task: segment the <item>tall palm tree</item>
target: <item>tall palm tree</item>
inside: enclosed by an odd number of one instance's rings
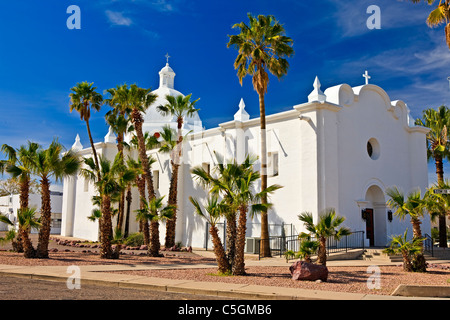
[[[2,173],[6,171],[14,178],[16,178],[19,182],[19,187],[20,191],[19,196],[20,209],[23,211],[28,208],[31,177],[30,155],[34,154],[40,146],[39,144],[29,141],[27,145],[20,146],[20,148],[16,149],[6,144],[2,145],[1,149],[8,159],[0,161],[0,170]],[[19,230],[16,245],[17,252],[23,252],[22,233],[20,229],[20,223],[19,226]]]
[[[41,226],[39,234],[38,244],[36,253],[38,258],[48,258],[48,248],[51,225],[51,204],[50,185],[52,179],[58,181],[67,176],[73,175],[77,173],[80,166],[80,161],[78,156],[71,149],[63,154],[64,148],[57,140],[53,140],[47,149],[38,148],[34,154],[30,154],[28,161],[29,161],[32,173],[40,178],[41,194]]]
[[[127,86],[125,85],[120,85],[115,88],[111,88],[105,91],[108,95],[108,98],[104,100],[105,104],[111,107],[112,109],[106,113],[105,117],[106,121],[117,136],[117,146],[118,152],[122,155],[122,159],[124,159],[124,135],[134,128],[130,125],[129,112],[130,114],[127,91]],[[125,210],[125,190],[124,190],[119,201],[118,212],[118,218],[117,227],[121,230],[123,229],[123,225]]]
[[[413,237],[417,239],[422,239],[421,226],[421,220],[424,215],[424,208],[426,203],[422,198],[419,190],[409,193],[406,197],[401,190],[394,186],[394,187],[386,189],[386,194],[389,198],[387,205],[395,210],[394,214],[402,220],[409,216],[412,225],[413,233]],[[421,243],[421,248],[420,253],[416,254],[413,263],[415,271],[422,272],[426,272],[426,263],[423,251],[423,243]]]
[[[103,103],[103,99],[102,95],[96,92],[96,87],[93,86],[93,83],[83,82],[81,83],[77,83],[76,87],[71,88],[72,92],[69,96],[71,100],[70,103],[70,112],[76,110],[80,115],[80,119],[86,122],[86,125],[91,146],[93,154],[95,166],[99,167],[99,161],[97,153],[94,144],[90,128],[89,119],[90,121],[91,109],[99,112]],[[96,178],[100,181],[100,175]],[[98,175],[101,170],[97,170]]]
[[[171,143],[165,145],[165,150],[172,153],[171,161],[172,167],[172,175],[169,192],[169,198],[168,203],[176,207],[177,205],[177,195],[178,175],[182,150],[182,143],[183,139],[182,132],[183,123],[185,118],[193,115],[200,110],[195,108],[195,105],[200,99],[191,102],[191,94],[184,97],[181,95],[176,96],[166,95],[167,104],[157,106],[157,110],[164,116],[168,115],[175,116],[177,123],[177,136],[175,148],[173,147]],[[175,210],[173,219],[167,221],[166,230],[165,247],[171,247],[175,245],[176,214]],[[164,132],[164,128],[162,133],[169,134],[171,133],[168,131]],[[168,146],[170,150],[166,150]]]
[[[444,182],[444,178],[443,159],[450,159],[450,148],[448,136],[448,127],[450,123],[450,110],[445,106],[440,106],[437,110],[430,108],[423,111],[422,118],[415,121],[416,124],[430,128],[430,130],[427,134],[427,157],[429,161],[434,160],[436,169],[437,179],[437,183],[439,184]],[[439,247],[447,247],[447,236],[446,215],[443,211],[438,217],[439,221]]]
[[[319,247],[317,253],[318,257],[317,262],[318,264],[326,266],[327,255],[326,248],[326,241],[328,237],[333,237],[337,240],[351,233],[349,229],[345,227],[340,227],[345,220],[345,218],[336,214],[335,209],[329,208],[322,212],[319,216],[317,224],[314,224],[313,214],[309,212],[304,212],[298,216],[299,220],[303,222],[309,234],[304,233],[300,235],[303,238],[308,238],[312,236],[319,241]]]
[[[244,77],[248,75],[252,77],[253,87],[259,96],[260,116],[261,142],[261,152],[260,156],[261,166],[261,190],[267,189],[266,119],[265,121],[265,97],[269,82],[268,71],[279,79],[288,73],[289,64],[286,58],[291,56],[294,52],[292,48],[293,40],[285,35],[284,27],[271,15],[266,16],[262,15],[254,17],[249,13],[248,17],[250,21],[249,26],[243,22],[234,25],[233,27],[240,30],[239,35],[231,35],[227,47],[235,47],[238,51],[238,55],[234,63],[238,78],[241,85]],[[264,256],[270,256],[269,234],[267,212],[263,211],[261,215],[261,254]],[[268,202],[264,198],[263,203]]]
[[[99,159],[100,167],[97,167],[92,158],[84,158],[85,168],[81,169],[81,174],[87,179],[94,181],[99,195],[101,215],[100,227],[101,231],[101,247],[100,254],[101,258],[110,259],[118,258],[118,252],[112,251],[111,242],[113,236],[112,231],[112,208],[111,203],[113,199],[119,197],[124,188],[126,187],[127,183],[135,179],[135,173],[133,170],[129,170],[123,163],[119,153],[117,154],[113,162],[101,156]],[[100,176],[102,180],[96,180],[96,176]],[[96,171],[100,169],[101,173],[99,175]]]
[[[439,26],[443,24],[445,25],[445,41],[450,49],[450,0],[440,0],[436,8],[431,12],[427,18],[426,22],[429,27],[435,27]],[[429,5],[433,5],[437,0],[425,0],[423,1],[429,4]],[[421,0],[410,0],[414,3],[418,3],[422,1]]]
[[[222,274],[229,274],[231,271],[231,267],[228,260],[221,240],[218,233],[217,223],[218,223],[223,214],[223,208],[218,201],[218,196],[212,196],[208,198],[207,204],[204,207],[207,214],[204,213],[202,207],[199,203],[197,199],[190,197],[189,198],[194,207],[197,214],[206,219],[210,226],[209,231],[211,235],[213,244],[213,248],[216,259],[218,266],[218,272]]]

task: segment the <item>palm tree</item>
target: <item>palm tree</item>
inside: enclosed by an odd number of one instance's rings
[[[24,250],[24,258],[36,258],[36,251],[33,246],[31,240],[29,236],[31,229],[39,229],[41,225],[38,218],[36,218],[36,208],[28,208],[20,209],[19,208],[18,213],[19,231],[21,234],[23,240]]]
[[[14,178],[19,181],[20,196],[19,194],[20,209],[23,210],[27,209],[29,204],[29,197],[31,178],[31,171],[29,159],[30,159],[30,155],[34,154],[40,145],[36,143],[28,141],[27,146],[21,146],[18,150],[6,144],[2,145],[1,149],[8,159],[0,161],[0,170],[2,173],[6,171]],[[23,252],[22,233],[19,226],[16,248],[17,252]]]
[[[117,148],[119,153],[124,157],[124,136],[127,132],[132,131],[133,128],[130,124],[130,120],[128,116],[130,112],[127,97],[127,85],[120,85],[115,88],[111,88],[105,91],[110,96],[105,100],[105,104],[113,108],[105,114],[106,121],[117,136]],[[117,227],[122,231],[125,209],[125,189],[120,196]]]
[[[83,82],[78,84],[70,90],[74,91],[69,95],[71,100],[70,103],[70,112],[76,110],[80,115],[80,119],[85,121],[92,150],[95,163],[96,166],[99,167],[99,161],[97,153],[94,144],[90,128],[89,122],[91,113],[91,109],[99,112],[103,103],[103,99],[102,95],[96,92],[96,87],[93,87],[93,83]],[[101,171],[97,170],[98,175]],[[99,175],[96,179],[100,180]]]
[[[118,255],[111,249],[111,240],[113,236],[112,231],[112,220],[111,218],[113,210],[111,205],[112,199],[119,197],[124,188],[126,187],[127,183],[135,179],[135,173],[133,170],[129,170],[123,163],[120,154],[117,154],[113,162],[112,162],[101,156],[99,159],[100,163],[100,167],[96,166],[92,159],[93,158],[84,158],[84,162],[86,167],[81,170],[81,174],[87,179],[94,181],[99,195],[99,198],[101,214],[100,226],[101,232],[101,258],[111,259],[118,258]],[[101,176],[101,180],[96,181],[96,176]],[[97,173],[98,168],[101,170],[100,174]]]
[[[351,234],[351,231],[345,227],[338,228],[345,220],[345,218],[336,214],[335,209],[329,208],[322,212],[319,216],[317,224],[314,224],[313,214],[309,212],[304,212],[298,216],[299,220],[303,222],[309,234],[303,233],[299,237],[315,237],[319,242],[319,247],[317,252],[318,258],[317,263],[326,266],[327,255],[326,248],[326,241],[328,237],[333,237],[337,240],[339,240],[344,236]]]
[[[429,15],[426,22],[429,27],[436,27],[442,24],[445,24],[445,39],[448,46],[450,49],[450,0],[440,0],[437,6]],[[430,5],[434,4],[437,1],[433,0],[423,0]],[[418,3],[422,1],[421,0],[410,0],[414,3]]]
[[[169,205],[163,208],[163,197],[155,197],[148,202],[144,200],[144,209],[139,209],[137,215],[139,219],[143,219],[151,221],[150,226],[151,226],[150,235],[150,244],[148,247],[148,256],[155,257],[162,256],[159,252],[160,247],[158,225],[159,227],[159,221],[167,220],[172,218],[174,210],[173,206]]]
[[[403,235],[398,235],[393,237],[389,247],[382,251],[389,254],[401,254],[403,259],[403,270],[407,272],[414,272],[414,266],[412,260],[415,255],[420,254],[421,250],[421,244],[424,239],[418,238],[414,238],[409,241],[407,239],[407,229]]]
[[[247,25],[243,22],[234,25],[233,28],[238,28],[241,34],[229,36],[229,40],[227,47],[235,47],[238,51],[238,55],[234,63],[241,86],[244,77],[248,75],[252,77],[253,87],[259,96],[260,116],[261,142],[261,152],[260,156],[261,164],[261,190],[267,189],[267,174],[266,135],[265,104],[265,95],[267,92],[269,81],[268,71],[279,79],[286,74],[289,67],[289,63],[285,58],[290,56],[295,52],[292,48],[293,40],[285,35],[284,27],[271,15],[254,17],[250,14],[247,14],[251,24]],[[267,211],[261,212],[261,254],[266,257],[271,255],[270,252]],[[268,202],[264,198],[263,203]]]
[[[208,198],[207,205],[203,207],[207,213],[206,215],[203,211],[202,208],[197,199],[190,197],[189,198],[194,207],[197,214],[206,219],[210,226],[209,231],[211,235],[213,244],[213,248],[216,259],[218,266],[218,272],[222,274],[229,274],[231,271],[231,267],[228,260],[221,240],[218,233],[217,223],[218,223],[223,214],[222,206],[219,204],[217,196],[212,196]]]
[[[417,119],[415,123],[418,125],[424,126],[430,128],[430,130],[427,134],[427,157],[429,161],[434,160],[436,169],[437,179],[438,184],[445,182],[444,181],[443,159],[450,159],[450,152],[448,134],[447,132],[450,121],[450,110],[445,106],[440,106],[437,110],[430,108],[423,111],[422,119]],[[447,238],[446,215],[443,211],[439,216],[439,247],[447,247]]]
[[[387,203],[389,207],[395,210],[394,214],[402,220],[409,216],[412,225],[413,233],[413,237],[417,239],[422,239],[421,226],[421,219],[424,215],[424,209],[426,202],[422,198],[419,190],[409,193],[406,198],[402,191],[401,192],[396,186],[386,189],[386,195],[390,198]],[[421,243],[421,249],[419,253],[415,255],[413,262],[414,269],[415,271],[424,272],[426,271],[426,262],[423,253],[423,243]]]
[[[157,106],[157,110],[164,116],[170,115],[175,117],[177,122],[177,138],[175,147],[173,147],[171,143],[165,144],[166,152],[171,152],[172,177],[171,179],[169,193],[169,199],[168,203],[176,207],[177,203],[177,196],[178,174],[182,152],[182,140],[183,142],[182,130],[184,118],[191,116],[198,112],[200,110],[195,108],[195,105],[200,99],[191,102],[191,94],[184,97],[181,94],[176,97],[170,95],[166,95],[167,104]],[[173,219],[167,220],[166,230],[165,247],[171,247],[175,245],[176,214],[175,210]],[[163,131],[164,134],[170,134],[169,130]]]
[[[52,179],[58,181],[67,176],[73,175],[77,173],[80,166],[80,159],[71,149],[63,154],[64,148],[57,140],[53,140],[47,149],[38,148],[33,155],[32,153],[28,160],[33,173],[40,178],[41,192],[41,225],[37,249],[37,258],[48,258],[48,248],[51,225],[51,206],[50,185]]]
[[[236,230],[230,234],[230,238],[235,238],[233,256],[228,258],[231,266],[233,275],[241,275],[245,274],[244,252],[247,217],[247,212],[251,209],[252,216],[257,212],[268,209],[271,205],[261,201],[264,196],[267,200],[267,195],[282,187],[278,185],[273,185],[258,193],[254,193],[254,183],[261,178],[258,171],[254,171],[253,166],[256,159],[248,156],[242,164],[238,164],[236,161],[225,164],[218,158],[218,164],[216,170],[219,174],[217,179],[200,167],[196,167],[192,171],[197,178],[209,185],[211,189],[210,193],[215,196],[222,195],[227,208],[225,215],[229,218],[235,222],[236,217],[236,213],[239,213],[239,219]]]

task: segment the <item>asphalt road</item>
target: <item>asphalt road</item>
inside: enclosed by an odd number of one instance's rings
[[[5,276],[0,276],[0,300],[154,300],[224,300],[224,298],[215,296],[196,295],[179,293],[174,293],[158,291],[141,290],[95,285],[81,285],[81,289],[68,289],[65,282],[47,281]]]

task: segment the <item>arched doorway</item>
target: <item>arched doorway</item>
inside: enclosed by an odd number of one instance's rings
[[[387,242],[387,214],[386,203],[384,193],[380,187],[376,185],[373,185],[368,188],[366,192],[365,199],[368,203],[367,206],[367,210],[366,229],[367,237],[370,241],[370,246],[385,246]]]

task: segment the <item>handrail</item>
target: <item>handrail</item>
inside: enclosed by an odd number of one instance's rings
[[[327,254],[341,252],[345,251],[346,252],[350,249],[365,249],[365,242],[364,231],[353,231],[350,235],[342,237],[340,240],[336,240],[332,237],[327,238],[326,244]],[[298,252],[300,247],[301,239],[300,240],[297,234],[292,236],[280,236],[270,237],[264,240],[258,239],[256,242],[258,247],[261,245],[261,241],[269,241],[270,249],[273,257],[278,255],[281,257],[288,251]],[[262,258],[261,254],[261,250],[258,250],[258,259]],[[288,256],[286,259],[291,260]]]
[[[424,238],[423,243],[424,252],[430,252],[432,257],[434,257],[434,248],[433,239],[430,235],[426,234],[425,234]]]

